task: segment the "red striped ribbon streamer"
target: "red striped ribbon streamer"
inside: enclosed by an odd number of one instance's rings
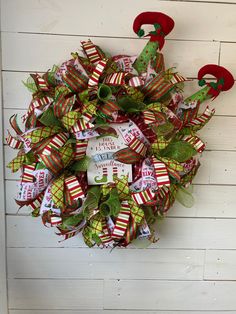
[[[103,104],[99,108],[102,113],[108,116],[111,116],[113,112],[117,111],[121,108],[114,102],[109,100],[110,101],[107,101]]]
[[[6,141],[9,146],[14,149],[18,149],[22,148],[23,144],[24,143],[20,140],[12,136],[9,131],[7,131],[8,133],[8,137],[7,135]]]
[[[171,79],[170,80],[173,85],[177,84],[181,82],[187,81],[187,79],[177,73],[174,73]]]
[[[98,85],[100,77],[102,74],[106,66],[108,59],[103,59],[105,60],[100,60],[96,66],[96,67],[93,72],[89,79],[88,84],[88,88],[91,88]]]
[[[93,116],[94,115],[88,112],[84,112],[86,113],[83,113],[82,118],[87,122],[89,122],[92,118]]]
[[[153,200],[155,196],[155,192],[150,188],[149,188],[145,190],[140,192],[132,193],[131,196],[134,201],[139,205],[144,204],[150,201],[151,200]]]
[[[74,158],[75,160],[79,160],[83,158],[85,156],[88,143],[87,141],[79,142],[81,141],[76,141],[75,150],[75,154]]]
[[[157,183],[158,187],[160,188],[164,186],[164,185],[168,187],[170,186],[170,181],[167,168],[165,164],[162,162],[158,160],[154,157],[151,158],[151,159],[154,166]]]
[[[34,80],[36,84],[40,90],[45,92],[50,90],[49,89],[49,88],[45,80],[38,74],[31,74],[31,76]]]
[[[114,242],[110,234],[107,226],[106,220],[105,217],[102,221],[102,223],[103,233],[99,235],[100,240],[101,239],[103,246],[108,247],[108,246],[112,246],[114,243]]]
[[[64,132],[65,133],[60,133],[53,137],[51,141],[45,147],[42,152],[42,154],[48,155],[51,154],[51,149],[52,147],[58,149],[63,146],[66,142],[69,136],[69,134]]]
[[[183,137],[183,140],[187,142],[193,146],[199,153],[202,153],[205,148],[205,144],[202,142],[200,138],[196,136],[190,136],[192,135]]]
[[[159,203],[161,206],[163,211],[167,211],[169,209],[170,205],[170,200],[169,193],[170,193],[169,189],[165,186],[162,187],[162,188],[158,190],[158,196],[160,203]]]
[[[121,204],[121,209],[116,219],[116,221],[114,229],[111,237],[114,239],[119,239],[123,237],[127,228],[129,222],[130,216],[130,211],[131,213],[130,207],[128,203],[128,201],[122,201]]]
[[[145,124],[149,124],[157,122],[156,121],[155,114],[153,112],[148,110],[144,110],[143,113],[144,120]]]
[[[60,225],[62,222],[62,218],[58,216],[54,215],[52,215],[51,214],[50,219],[51,226]]]
[[[95,126],[91,123],[85,121],[87,120],[81,118],[79,119],[78,119],[75,125],[71,127],[70,132],[72,133],[76,133],[82,131],[86,129],[90,129],[94,127]]]
[[[84,198],[85,196],[80,184],[76,176],[73,175],[65,179],[65,184],[67,188],[70,193],[72,199],[74,200],[78,200],[80,198]]]
[[[136,137],[132,134],[130,134],[129,138],[126,139],[127,143],[128,146],[137,153],[142,156],[145,156],[147,151],[147,146]]]
[[[163,73],[159,73],[156,77],[143,87],[142,91],[145,95],[147,97],[151,100],[157,100],[163,96],[173,88],[173,85],[169,82],[167,82],[164,78]]]
[[[49,97],[45,96],[41,98],[39,98],[33,99],[30,104],[27,112],[23,117],[23,121],[25,121],[32,112],[37,108],[41,108],[46,106],[47,105],[52,103],[53,101],[53,99]]]
[[[74,92],[77,93],[81,92],[87,88],[87,77],[86,77],[83,75],[72,66],[67,65],[67,70],[65,74],[64,76],[63,74],[63,80],[66,85]]]
[[[124,72],[117,72],[119,73],[114,73],[107,75],[104,79],[103,83],[109,85],[116,86],[125,85],[125,76],[128,74]]]
[[[128,83],[130,85],[128,86],[135,87],[136,87],[144,85],[144,83],[143,79],[137,76],[135,76],[131,78]]]
[[[23,173],[21,178],[21,182],[28,183],[33,183],[34,179],[34,177],[33,173],[35,169],[36,165],[36,163],[31,164],[33,165],[24,165],[23,169]]]
[[[81,41],[81,44],[84,51],[86,55],[90,61],[91,63],[95,64],[101,60],[102,58],[102,57],[99,51],[95,45],[90,41],[92,40],[87,40],[89,41]]]
[[[194,119],[185,126],[193,126],[197,125],[206,124],[211,118],[214,114],[215,113],[215,109],[209,109],[209,107],[206,107],[205,111],[198,117]]]
[[[44,195],[44,191],[40,193],[35,200],[34,200],[29,204],[28,205],[31,209],[32,210],[36,210],[40,208]]]

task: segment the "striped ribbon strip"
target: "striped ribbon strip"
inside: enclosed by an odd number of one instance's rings
[[[18,149],[22,148],[23,144],[23,142],[15,137],[12,136],[8,130],[7,133],[8,131],[8,136],[6,137],[6,141],[8,145],[9,146],[14,149]]]
[[[10,117],[9,122],[12,128],[13,128],[17,135],[21,135],[22,133],[22,131],[19,126],[17,122],[17,114],[15,114]]]
[[[52,215],[51,214],[50,219],[51,226],[60,225],[62,222],[62,218],[58,216],[54,215]]]
[[[93,118],[93,114],[92,114],[88,112],[84,112],[82,116],[83,119],[87,122],[88,122]]]
[[[33,173],[35,169],[36,165],[36,163],[34,163],[30,165],[24,165],[23,169],[23,173],[21,178],[21,182],[28,183],[33,183],[34,181],[34,175]]]
[[[194,108],[189,107],[191,108],[190,109],[184,110],[183,111],[181,119],[183,123],[184,126],[187,126],[189,122],[190,122],[195,119],[198,113],[199,108],[200,106],[200,102],[195,101],[191,103],[194,103]]]
[[[144,120],[145,124],[149,124],[157,122],[156,121],[155,114],[153,112],[148,110],[144,110],[143,113]]]
[[[157,72],[155,73],[162,72],[165,70],[164,60],[164,57],[162,53],[157,53],[156,57],[154,61],[154,70]]]
[[[173,85],[169,82],[166,81],[163,76],[163,73],[159,73],[157,76],[143,87],[142,91],[145,95],[147,97],[151,100],[157,101],[155,100],[157,100],[163,96],[173,88]]]
[[[172,75],[172,78],[170,80],[173,85],[178,84],[178,83],[186,81],[187,79],[180,75],[181,74],[175,73]]]
[[[118,111],[120,108],[115,102],[111,101],[106,101],[105,103],[101,105],[99,109],[100,109],[101,112],[107,116],[111,116],[113,112]]]
[[[105,217],[102,221],[103,234],[99,234],[99,238],[101,239],[103,246],[107,247],[112,246],[113,246],[114,242],[114,241],[111,236],[108,229],[106,221]]]
[[[31,208],[30,209],[34,211],[34,210],[38,210],[41,206],[41,204],[43,200],[44,194],[45,192],[44,191],[40,193],[35,200],[34,200],[29,204],[27,205]]]
[[[84,198],[85,196],[80,184],[76,176],[73,175],[65,179],[65,184],[67,188],[70,193],[71,197],[74,201],[78,200],[80,198]]]
[[[104,79],[103,83],[108,85],[115,86],[125,85],[125,78],[127,74],[126,72],[117,72],[119,73],[114,73],[107,75]]]
[[[126,246],[136,238],[137,232],[137,224],[133,218],[131,217],[129,225],[125,234],[125,237],[124,246]]]
[[[143,79],[139,78],[141,77],[135,76],[131,78],[128,83],[130,87],[131,86],[134,87],[138,87],[144,85],[144,83]]]
[[[215,113],[215,109],[209,109],[209,107],[206,107],[205,111],[198,117],[189,122],[186,126],[189,127],[187,126],[192,126],[199,125],[204,126],[211,118],[214,114]]]
[[[75,160],[79,160],[83,158],[86,154],[86,151],[88,143],[87,141],[79,142],[81,141],[76,141],[75,148],[75,154],[74,158]]]
[[[98,85],[100,77],[102,74],[105,68],[108,61],[108,59],[103,59],[105,60],[100,60],[96,66],[92,74],[89,79],[88,84],[88,88],[91,88]]]
[[[91,123],[85,121],[87,120],[81,118],[79,119],[78,119],[75,125],[71,127],[70,132],[72,133],[76,133],[82,131],[86,129],[90,129],[94,127],[95,126]]]
[[[200,138],[196,136],[190,136],[192,135],[183,137],[183,139],[186,143],[187,142],[193,146],[197,151],[197,152],[202,153],[205,148],[205,145]]]
[[[26,120],[33,111],[37,108],[41,108],[46,106],[47,105],[52,103],[53,102],[53,98],[52,98],[45,96],[41,98],[36,98],[32,100],[30,104],[27,112],[23,117],[23,122],[27,121]]]
[[[84,51],[87,57],[90,61],[91,63],[95,64],[101,60],[102,58],[101,54],[97,48],[91,41],[92,40],[87,40],[89,41],[81,41],[81,44]]]
[[[60,133],[54,136],[51,141],[50,141],[48,145],[46,145],[42,152],[42,154],[48,155],[51,154],[51,149],[52,147],[58,149],[63,146],[66,142],[69,136],[69,134],[64,132],[65,133]]]
[[[139,205],[144,204],[150,201],[151,200],[153,200],[155,196],[155,192],[150,188],[149,188],[145,190],[140,192],[132,193],[131,196],[134,201]]]
[[[71,97],[65,98],[65,96],[62,92],[55,101],[53,105],[53,107],[54,113],[57,118],[62,118],[66,114],[71,111],[76,99],[76,95],[74,95]]]
[[[63,80],[67,87],[68,86],[73,92],[77,93],[81,92],[87,88],[87,76],[86,78],[83,74],[82,76],[79,71],[78,71],[72,66],[67,65],[67,70],[65,75],[63,75]]]
[[[169,209],[170,205],[170,192],[169,188],[164,185],[161,189],[158,190],[159,205],[160,205],[161,210],[165,212],[166,211]]]
[[[127,227],[129,223],[130,215],[130,207],[127,200],[121,202],[121,209],[116,219],[115,227],[111,236],[114,239],[119,239],[123,237],[126,231]]]
[[[49,90],[49,88],[46,81],[38,74],[31,74],[31,76],[34,80],[39,89],[40,90],[44,92],[50,91]]]
[[[157,183],[158,187],[161,188],[164,186],[170,187],[170,181],[167,168],[165,164],[162,162],[158,160],[154,157],[152,157],[151,160],[153,164],[155,172]]]
[[[136,137],[135,136],[131,134],[129,138],[128,140],[127,138],[127,145],[138,154],[144,157],[146,154],[147,150],[147,146]]]

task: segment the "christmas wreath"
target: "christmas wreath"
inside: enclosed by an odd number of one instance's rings
[[[139,37],[148,36],[149,40],[139,56],[117,55],[112,57],[89,40],[81,42],[83,54],[73,53],[71,59],[41,75],[32,73],[25,84],[32,93],[32,99],[27,112],[22,118],[26,129],[21,130],[18,124],[16,114],[10,118],[10,123],[17,135],[13,136],[9,133],[7,139],[8,146],[19,150],[17,156],[7,165],[14,172],[22,170],[16,202],[20,207],[29,206],[34,217],[41,216],[44,226],[56,226],[59,235],[67,239],[82,233],[85,242],[90,248],[95,244],[102,247],[126,246],[134,240],[144,238],[154,242],[156,237],[152,225],[156,219],[163,217],[176,199],[186,206],[191,206],[192,200],[190,185],[200,165],[198,158],[206,146],[196,133],[210,120],[215,112],[207,107],[203,112],[199,113],[200,104],[206,100],[217,98],[220,92],[229,90],[235,84],[232,75],[223,67],[210,64],[201,68],[198,74],[199,85],[203,88],[185,100],[182,93],[186,79],[173,69],[165,69],[163,56],[160,52],[164,44],[165,38],[174,27],[174,21],[168,16],[159,12],[144,12],[137,16],[133,25],[133,30]],[[143,24],[151,24],[155,28],[146,35],[142,28]],[[207,74],[213,75],[217,80],[209,83],[202,78]]]

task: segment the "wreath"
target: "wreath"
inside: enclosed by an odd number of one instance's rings
[[[156,237],[153,223],[164,216],[176,199],[187,207],[192,205],[191,183],[200,165],[198,158],[206,146],[196,133],[211,119],[215,111],[207,108],[199,113],[200,104],[207,100],[216,98],[220,92],[229,90],[235,84],[232,75],[223,67],[211,64],[202,67],[198,73],[199,84],[202,88],[187,99],[183,98],[183,93],[185,78],[176,72],[174,68],[165,69],[163,55],[160,51],[164,45],[165,37],[174,28],[174,21],[168,16],[159,12],[143,12],[136,17],[133,24],[133,30],[140,37],[150,37],[139,56],[117,55],[112,57],[89,40],[81,42],[83,54],[73,53],[71,59],[41,75],[32,73],[24,84],[33,94],[27,113],[22,117],[25,129],[21,131],[15,114],[10,119],[10,123],[16,134],[14,137],[9,133],[7,139],[8,146],[19,150],[16,157],[7,166],[14,172],[22,170],[16,202],[20,207],[29,206],[33,217],[41,216],[44,225],[56,227],[63,240],[73,237],[81,233],[87,246],[113,247],[126,246],[136,239],[147,239],[151,242],[156,242]],[[142,27],[145,23],[153,25],[153,30],[146,34]],[[217,81],[206,82],[203,77],[208,74],[213,75]]]

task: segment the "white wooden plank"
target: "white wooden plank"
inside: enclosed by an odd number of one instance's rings
[[[76,309],[102,309],[103,305],[103,280],[24,280],[13,279],[8,280],[9,308],[12,309]]]
[[[136,311],[128,310],[96,310],[96,314],[177,314],[217,314],[235,314],[235,311],[183,311],[162,311],[154,310],[156,311],[134,310]],[[94,311],[89,310],[83,311],[79,310],[75,310],[69,311],[71,310],[11,310],[10,309],[9,314],[95,314]]]
[[[170,217],[156,223],[155,227],[158,233],[160,240],[156,243],[152,244],[149,248],[165,248],[188,249],[236,249],[235,236],[236,238],[236,219],[230,219],[190,218],[170,218]],[[56,247],[86,247],[82,239],[82,235],[77,236],[63,242],[59,243],[60,237],[56,236],[52,228],[45,228],[39,219],[34,219],[30,217],[18,216],[8,216],[7,219],[8,243],[8,247]]]
[[[2,40],[3,43],[2,50],[3,69],[17,71],[46,71],[54,65],[52,64],[58,64],[70,58],[70,53],[80,49],[80,41],[88,39],[86,37],[63,36],[32,34],[27,34],[3,33]],[[167,41],[165,48],[163,50],[167,66],[171,67],[175,66],[183,75],[190,77],[196,77],[198,71],[200,67],[207,63],[217,63],[219,52],[219,42],[187,41]],[[111,54],[138,54],[145,45],[145,40],[113,38],[96,38],[89,36],[92,41]]]
[[[7,314],[7,294],[6,273],[6,243],[5,212],[5,198],[4,175],[4,162],[3,141],[1,140],[0,145],[0,197],[1,201],[0,210],[0,314]],[[2,98],[2,78],[0,75],[0,115],[1,119],[0,128],[0,135],[1,139],[3,138],[3,112],[2,107],[3,109]],[[0,59],[0,72],[2,69],[2,64]],[[1,49],[1,34],[0,36],[0,51]]]
[[[187,208],[182,205],[176,201],[173,207],[168,211],[167,216],[178,217],[197,217],[232,218],[236,218],[236,214],[235,205],[236,201],[235,186],[199,185],[194,185],[194,189],[193,194],[195,201],[193,207]],[[15,202],[15,198],[17,194],[17,181],[6,181],[6,195],[8,196],[6,199],[6,214],[30,214],[30,209],[26,206],[22,208],[18,211],[19,207]]]
[[[27,109],[32,98],[31,94],[23,84],[22,81],[26,81],[29,76],[29,73],[19,72],[4,72],[2,73],[3,79],[3,107],[6,108],[23,109]]]
[[[236,43],[221,43],[220,58],[220,65],[221,65],[229,69],[232,73],[235,79],[236,77],[236,62],[235,58],[236,50]],[[236,89],[236,86],[234,86],[234,89]]]
[[[192,208],[187,208],[182,205],[176,201],[173,207],[168,211],[168,216],[183,217],[192,217],[227,218],[236,218],[236,212],[235,208],[236,200],[235,186],[199,185],[194,185],[194,190],[193,194],[194,198],[194,204]]]
[[[224,250],[207,250],[206,252],[206,256],[204,274],[204,278],[207,280],[236,280],[236,251]]]
[[[29,105],[31,98],[31,93],[27,89],[22,83],[22,81],[26,81],[30,73],[18,72],[7,72],[3,72],[3,107],[7,109],[27,109]],[[223,93],[212,102],[211,101],[206,104],[212,107],[216,107],[216,115],[221,115],[236,116],[236,108],[235,104],[236,92],[236,88],[234,88],[228,92]],[[185,82],[184,96],[187,97],[189,96],[199,89],[197,82],[197,80]],[[201,106],[204,108],[205,104]]]
[[[104,309],[120,309],[171,310],[177,311],[182,310],[236,310],[235,297],[236,282],[210,282],[194,281],[190,282],[162,281],[156,281],[152,280],[145,282],[138,280],[124,280],[116,281],[111,280],[105,281],[104,292]]]
[[[44,248],[42,249],[8,248],[8,278],[33,279],[64,279],[139,279],[164,279],[187,280],[203,280],[204,250],[147,250],[144,254],[140,254],[140,249],[135,249],[113,250],[111,253],[110,250],[88,249],[74,249],[66,248],[62,249]],[[139,270],[142,265],[142,271]]]
[[[74,237],[65,241],[59,242],[64,239],[54,233],[58,230],[55,228],[48,228],[44,227],[40,218],[34,218],[30,216],[27,217],[23,216],[8,216],[7,219],[8,225],[7,229],[8,235],[8,247],[85,247],[85,245],[81,235]]]
[[[2,3],[2,27],[3,31],[67,34],[102,36],[135,37],[132,28],[133,21],[137,14],[144,11],[161,11],[171,16],[175,21],[176,25],[169,37],[180,39],[217,40],[236,41],[236,36],[234,30],[236,16],[236,12],[234,6],[227,4],[206,3],[194,2],[158,1],[154,0],[144,1],[130,0],[128,7],[125,0],[119,1],[119,5],[113,1],[107,0],[102,1],[96,0],[80,1],[72,0],[65,2],[59,0],[51,2],[46,1],[18,0],[9,0]],[[97,13],[91,16],[91,12]],[[11,15],[11,19],[7,18]],[[114,9],[111,5],[114,4]],[[70,8],[68,15],[68,8]]]

